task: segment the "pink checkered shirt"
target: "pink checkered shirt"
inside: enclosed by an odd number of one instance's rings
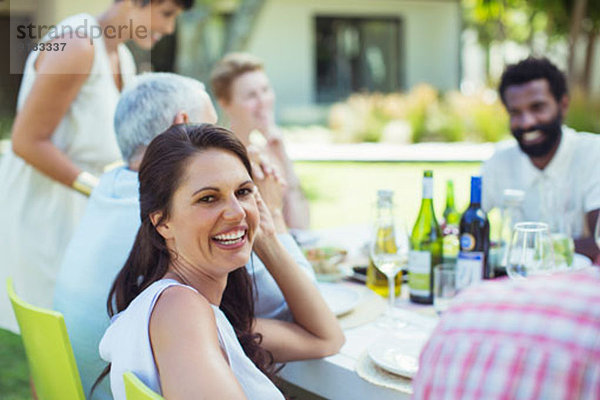
[[[419,371],[413,382],[414,399],[600,399],[600,269],[594,267],[575,273],[566,273],[517,281],[505,280],[485,283],[466,291],[443,317],[421,354]]]

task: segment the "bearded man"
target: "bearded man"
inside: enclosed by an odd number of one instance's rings
[[[504,189],[516,189],[524,192],[523,213],[526,221],[546,221],[554,229],[558,228],[575,238],[575,251],[600,263],[600,251],[594,242],[593,233],[600,209],[600,136],[576,131],[561,124],[569,106],[568,88],[564,74],[547,59],[530,57],[516,64],[509,65],[503,73],[499,87],[499,93],[510,118],[510,129],[516,141],[500,146],[492,157],[482,166],[483,186],[483,208],[487,211],[495,207],[502,207]]]

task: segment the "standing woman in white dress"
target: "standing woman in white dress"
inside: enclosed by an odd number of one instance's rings
[[[113,128],[113,117],[121,89],[135,73],[135,63],[124,42],[131,39],[140,47],[149,50],[162,36],[173,32],[177,15],[192,5],[193,0],[117,0],[97,18],[87,14],[74,15],[61,22],[42,39],[40,43],[58,43],[62,51],[32,51],[27,60],[18,100],[17,113],[12,132],[12,150],[3,156],[0,165],[0,272],[0,327],[17,331],[17,326],[4,289],[6,276],[13,276],[18,293],[28,301],[43,307],[51,307],[56,274],[65,248],[85,206],[86,199],[106,166],[121,159]]]

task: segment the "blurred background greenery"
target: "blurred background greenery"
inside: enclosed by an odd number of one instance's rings
[[[495,90],[485,89],[468,95],[458,91],[440,92],[430,85],[422,84],[405,93],[375,94],[354,94],[345,101],[333,105],[329,115],[329,125],[334,142],[388,142],[413,143],[437,141],[448,142],[470,141],[475,142],[496,142],[510,137],[508,126],[508,116]],[[600,99],[589,98],[577,87],[571,94],[571,103],[564,123],[579,131],[600,132]]]
[[[565,123],[578,130],[600,133],[600,92],[598,88],[600,20],[600,0],[457,0],[453,3],[460,12],[460,45],[456,45],[455,64],[462,66],[454,88],[443,90],[429,83],[385,87],[386,93],[362,90],[311,109],[310,114],[319,113],[320,127],[293,127],[294,136],[305,131],[307,140],[323,138],[328,142],[343,143],[375,142],[405,144],[435,141],[444,142],[495,142],[510,137],[506,113],[494,89],[504,66],[530,54],[550,57],[567,73],[571,89],[571,104]],[[382,188],[395,189],[398,213],[404,217],[408,226],[412,226],[420,202],[422,170],[426,168],[435,170],[435,207],[439,217],[444,206],[444,185],[446,179],[454,179],[457,207],[461,212],[467,205],[469,176],[479,171],[480,163],[419,163],[297,162],[296,167],[310,202],[313,228],[368,223],[376,190]],[[179,36],[166,38],[140,66],[141,70],[176,70],[175,49],[183,49],[192,72],[205,81],[213,63],[227,51],[245,50],[261,10],[276,3],[272,0],[198,0],[194,9],[181,18]],[[0,330],[0,399],[5,400],[31,399],[25,357],[19,336]],[[0,95],[0,156],[8,138],[14,117],[19,76],[2,70],[3,81]],[[85,2],[40,0],[38,5],[65,4],[71,6]],[[472,72],[473,57],[483,57],[483,70]],[[192,47],[176,41],[187,35],[197,40]],[[206,34],[217,30],[222,33],[218,47],[208,40],[219,35]],[[3,13],[1,29],[8,28],[9,18]],[[31,10],[39,9],[33,0],[12,5],[32,4]],[[83,6],[100,8],[99,2],[86,2]],[[274,71],[290,81],[287,71]],[[474,84],[472,76],[484,77]],[[412,45],[430,48],[422,43]],[[107,4],[113,0],[102,0]]]

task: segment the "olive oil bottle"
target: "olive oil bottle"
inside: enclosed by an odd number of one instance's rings
[[[367,275],[366,282],[367,286],[381,296],[385,297],[389,297],[389,288],[386,276],[376,268],[372,260],[370,260],[367,270]],[[393,215],[393,191],[387,190],[379,190],[377,193],[377,218],[380,219]],[[389,227],[382,227],[378,229],[376,236],[377,246],[384,249],[388,253],[396,253],[396,243],[392,226]],[[401,292],[402,276],[402,271],[396,275],[395,282],[395,297],[399,296]]]

